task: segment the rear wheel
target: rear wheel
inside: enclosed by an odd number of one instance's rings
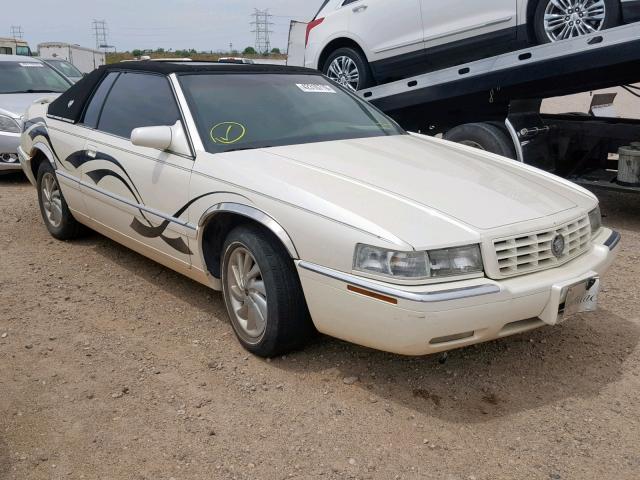
[[[366,57],[359,51],[352,48],[344,47],[336,50],[328,57],[323,66],[323,72],[326,76],[349,89],[353,91],[361,90],[373,86],[374,82]]]
[[[257,226],[251,225],[243,225],[234,229],[227,237],[223,250],[222,284],[224,298],[231,324],[238,339],[244,348],[259,356],[272,357],[303,346],[315,331],[308,312],[305,299],[295,267],[284,247],[268,232]]]
[[[51,164],[47,161],[43,161],[39,167],[37,177],[38,198],[42,217],[47,228],[51,235],[60,240],[69,240],[80,236],[84,230],[83,226],[73,217],[64,197],[54,170]]]
[[[620,5],[619,0],[540,0],[534,15],[534,26],[536,37],[539,43],[547,43],[577,37],[620,25]]]
[[[473,123],[455,127],[449,131],[444,135],[444,139],[462,144],[493,153],[512,159],[516,159],[516,154],[514,145],[512,139],[502,130],[494,125],[486,123]]]

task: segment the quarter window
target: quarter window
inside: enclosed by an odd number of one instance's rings
[[[98,123],[100,113],[106,97],[119,74],[116,72],[110,72],[104,79],[96,90],[84,114],[83,123],[85,125],[92,128],[96,128]]]
[[[180,114],[167,78],[159,75],[132,73],[121,73],[113,85],[100,114],[97,128],[102,131],[125,138],[129,138],[133,129],[147,126],[174,125],[180,118]]]

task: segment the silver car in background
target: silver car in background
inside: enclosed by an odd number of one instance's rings
[[[84,75],[78,68],[68,61],[61,59],[52,59],[40,58],[43,62],[52,67],[67,78],[69,80],[74,83],[80,80]]]
[[[53,99],[73,85],[69,80],[55,70],[38,59],[32,57],[12,55],[0,55],[0,173],[21,170],[17,155],[17,151],[23,126],[22,119],[27,108],[34,102],[41,99]]]

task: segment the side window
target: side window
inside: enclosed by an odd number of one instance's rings
[[[119,74],[116,72],[111,72],[102,81],[94,93],[85,111],[82,123],[91,128],[96,128],[98,123],[99,118],[105,99]]]
[[[354,3],[360,0],[345,0],[342,5],[343,6],[344,6]]]
[[[111,90],[103,107],[98,122],[98,130],[129,139],[133,129],[147,126],[174,125],[180,118],[180,114],[167,78],[161,75],[133,73],[121,73]]]
[[[12,54],[12,49],[9,47],[0,47],[0,54],[8,54],[8,55]]]

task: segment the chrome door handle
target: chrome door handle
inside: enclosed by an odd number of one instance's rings
[[[369,7],[366,5],[362,5],[355,7],[351,10],[355,13],[359,13],[364,11]]]

